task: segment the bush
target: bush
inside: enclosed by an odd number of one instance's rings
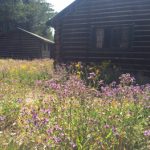
[[[121,72],[119,68],[114,65],[109,61],[105,61],[99,64],[94,63],[90,63],[88,64],[79,62],[77,63],[73,63],[67,66],[67,70],[72,74],[76,74],[79,77],[86,82],[86,84],[96,88],[100,87],[99,86],[99,81],[105,81],[105,83],[111,83],[112,81],[116,81],[121,74]]]

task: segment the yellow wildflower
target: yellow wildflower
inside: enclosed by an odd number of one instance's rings
[[[81,63],[79,62],[75,65],[77,69],[80,69],[81,67]]]
[[[28,69],[27,68],[27,65],[21,65],[21,69],[24,70]]]

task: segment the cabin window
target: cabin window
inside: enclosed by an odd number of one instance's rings
[[[130,28],[126,27],[110,27],[108,28],[100,28],[96,29],[96,48],[100,49],[103,48],[128,48],[129,46],[130,32]]]
[[[96,47],[99,48],[103,48],[104,42],[104,29],[97,29],[96,34]]]
[[[47,43],[43,43],[42,46],[42,51],[48,51],[49,50],[48,45]]]
[[[131,32],[130,28],[126,28],[128,27],[122,29],[121,40],[120,47],[123,48],[121,47],[125,48],[128,48],[129,47],[130,37],[130,30]]]
[[[112,47],[117,48],[115,47],[120,47],[121,41],[121,29],[119,28],[114,28],[113,27],[112,32],[110,36],[112,40],[111,42],[112,44],[111,43]]]
[[[42,46],[42,58],[49,58],[50,56],[50,52],[48,43],[43,43]]]

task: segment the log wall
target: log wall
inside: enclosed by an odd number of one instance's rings
[[[56,45],[61,44],[61,48],[59,48],[60,54],[59,52],[59,57],[63,60],[71,60],[94,61],[111,60],[114,62],[122,65],[124,69],[128,69],[146,71],[150,71],[150,0],[91,0],[87,0],[83,3],[79,3],[75,10],[68,15],[63,18],[60,24],[61,29],[61,33],[58,35],[61,41],[56,41]],[[110,27],[117,26],[130,26],[132,30],[131,31],[132,36],[131,41],[131,47],[127,49],[101,49],[97,50],[93,45],[94,36],[93,38],[93,32],[96,27],[104,27],[109,25]]]
[[[21,31],[19,30],[15,30],[17,31],[10,32],[6,34],[1,34],[0,37],[0,57],[3,58],[12,58],[23,59],[27,59],[42,58],[42,44],[46,43],[45,42],[31,35]],[[50,44],[49,43],[49,47],[51,50],[53,46]]]

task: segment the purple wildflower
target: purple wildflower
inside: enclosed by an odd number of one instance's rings
[[[0,116],[0,121],[4,121],[6,117],[4,116]]]
[[[93,72],[91,73],[89,73],[89,75],[88,79],[92,79],[97,75]]]
[[[104,85],[104,81],[102,80],[101,79],[98,83],[99,87],[100,86]]]
[[[119,136],[119,134],[116,127],[113,126],[112,129],[113,134],[117,137]]]
[[[50,115],[51,112],[50,109],[42,109],[43,113],[46,114]]]
[[[32,117],[34,120],[37,119],[37,113],[33,113],[32,116]]]
[[[60,143],[61,142],[61,138],[54,136],[53,139],[55,142],[56,143]]]
[[[39,126],[38,121],[35,120],[34,123],[34,124],[37,128]]]
[[[135,82],[135,78],[133,77],[128,73],[124,74],[123,74],[118,78],[120,79],[120,83],[124,85],[129,85],[134,83]]]
[[[150,130],[145,130],[144,132],[144,136],[149,137],[150,135]]]
[[[74,142],[70,142],[70,143],[72,147],[72,148],[76,148],[77,146]]]
[[[47,124],[49,121],[49,119],[45,118],[44,118],[42,122],[43,125]]]
[[[56,130],[60,130],[61,132],[62,128],[61,128],[57,125],[55,125],[54,129]]]
[[[111,127],[107,124],[103,126],[105,127],[103,128],[106,128],[107,129]]]
[[[49,135],[53,133],[53,129],[48,129],[47,132]]]
[[[20,98],[18,98],[17,101],[18,103],[22,103],[23,100]]]

